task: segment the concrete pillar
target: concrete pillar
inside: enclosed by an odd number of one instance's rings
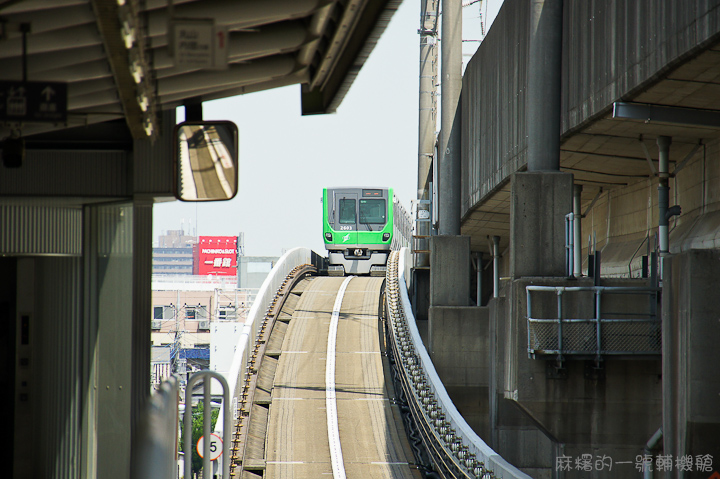
[[[663,258],[665,276],[662,295],[662,331],[663,453],[677,458],[690,455],[694,458],[711,456],[714,460],[709,473],[693,466],[693,472],[685,476],[675,467],[667,477],[711,477],[712,471],[717,470],[720,456],[720,398],[720,376],[714,366],[717,362],[717,340],[720,336],[720,324],[718,320],[717,279],[720,274],[720,250],[692,250]]]
[[[510,226],[511,244],[510,273],[513,278],[528,276],[565,276],[565,215],[572,210],[573,175],[569,173],[553,172],[514,173],[511,180],[511,203]]]
[[[559,171],[560,138],[561,74],[563,14],[563,0],[531,0],[531,32],[529,50],[527,110],[528,158],[528,171]]]
[[[444,235],[460,235],[460,172],[461,138],[459,100],[462,83],[462,5],[460,0],[443,0],[442,4],[441,71],[442,75],[441,90],[441,127],[439,151],[439,234]]]
[[[470,236],[433,236],[430,240],[430,258],[431,264],[430,287],[430,306],[470,306],[470,276],[471,272],[470,245]]]

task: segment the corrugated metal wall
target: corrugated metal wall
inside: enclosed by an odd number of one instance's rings
[[[133,141],[134,159],[133,190],[136,194],[151,193],[160,196],[173,196],[173,144],[171,140],[176,121],[175,109],[162,111],[160,118],[160,125],[159,138],[152,140],[137,140]]]
[[[22,167],[14,169],[4,168],[0,177],[0,196],[10,196],[29,197],[33,196],[96,197],[112,197],[129,196],[132,191],[130,182],[130,157],[127,152],[117,151],[86,151],[28,150]]]
[[[81,415],[83,406],[83,398],[81,393],[82,375],[82,294],[81,281],[82,267],[80,258],[45,257],[35,259],[36,298],[41,298],[37,305],[34,336],[37,342],[35,350],[37,363],[34,368],[37,384],[41,392],[37,395],[34,410],[35,448],[36,454],[26,460],[35,462],[35,477],[45,477],[73,479],[79,477]]]
[[[506,0],[488,35],[466,68],[460,101],[462,112],[462,144],[461,215],[463,215],[508,176],[526,163],[525,97],[528,65],[527,58],[529,31],[529,13],[525,2],[518,0]]]
[[[149,386],[151,382],[151,372],[149,366],[151,362],[151,330],[149,326],[152,308],[152,204],[135,206],[133,215],[134,241],[133,249],[134,253],[133,272],[132,349],[132,386],[133,392],[131,413],[133,422],[133,431],[137,430],[139,417],[149,398]]]
[[[112,255],[117,255],[125,257],[130,257],[133,252],[133,212],[132,205],[128,204],[114,205],[100,206],[93,209],[98,213],[92,219],[97,222],[98,240],[98,255],[105,257]]]
[[[720,2],[716,0],[565,0],[563,51],[564,62],[563,75],[563,104],[562,131],[565,132],[580,125],[589,118],[608,109],[613,102],[640,89],[662,71],[671,69],[680,61],[694,54],[708,42],[717,41],[720,28]]]
[[[35,255],[39,254],[62,255],[71,255],[76,256],[82,254],[82,212],[80,208],[52,206],[50,205],[0,204],[0,253],[12,255]]]
[[[566,134],[586,121],[608,110],[613,102],[643,89],[659,75],[695,53],[698,49],[718,40],[720,27],[720,0],[564,0],[564,12],[562,94],[562,133]],[[486,195],[526,164],[525,97],[527,82],[529,27],[529,14],[526,0],[506,0],[489,33],[466,69],[461,100],[463,120],[462,157],[462,202],[461,211],[463,216]]]

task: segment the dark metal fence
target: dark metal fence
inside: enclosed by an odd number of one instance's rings
[[[528,354],[532,358],[557,354],[559,361],[573,355],[592,356],[599,360],[605,355],[642,356],[660,356],[662,347],[661,324],[657,310],[658,295],[661,289],[654,287],[611,287],[605,286],[563,287],[530,285],[526,287],[527,301],[528,336]],[[548,292],[555,293],[557,297],[554,317],[544,318],[533,318],[532,292]],[[567,296],[584,293],[587,298],[575,298],[576,302],[587,303],[590,294],[593,300],[591,317],[566,317],[567,308],[564,300]],[[624,302],[607,300],[609,295],[634,295],[635,297]],[[612,312],[603,306],[608,303],[615,307],[624,307],[624,311]],[[588,305],[578,307],[576,303],[574,310],[582,309],[589,310]]]

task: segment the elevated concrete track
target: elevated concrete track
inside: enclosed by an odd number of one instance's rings
[[[252,405],[245,406],[245,412],[250,416],[244,436],[240,477],[236,468],[235,477],[316,478],[331,474],[335,477],[382,478],[422,478],[405,434],[399,407],[395,402],[387,358],[382,354],[384,333],[378,314],[383,278],[348,278],[308,277],[297,283],[285,300],[270,333],[258,371]],[[328,372],[334,362],[334,375]]]

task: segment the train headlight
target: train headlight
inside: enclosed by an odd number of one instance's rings
[[[328,232],[324,233],[326,241],[327,241],[331,242],[333,239],[332,233]]]
[[[383,233],[382,240],[383,241],[388,241],[390,238],[390,233]]]

